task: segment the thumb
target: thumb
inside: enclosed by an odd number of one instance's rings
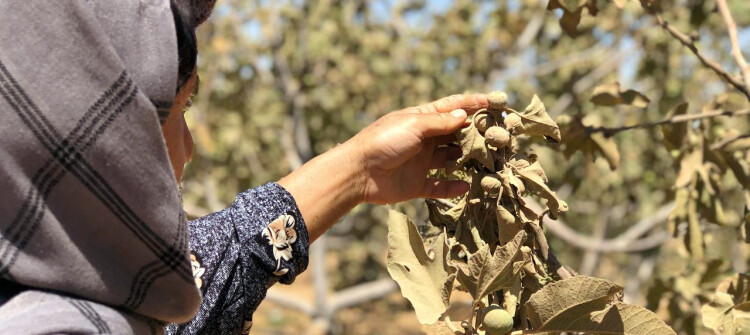
[[[415,123],[412,125],[422,134],[423,138],[429,138],[438,136],[451,134],[463,126],[467,118],[467,114],[465,110],[461,109],[457,109],[449,113],[435,113],[407,114],[415,119]]]

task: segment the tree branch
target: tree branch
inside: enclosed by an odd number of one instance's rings
[[[626,126],[612,128],[604,127],[587,127],[585,131],[589,134],[602,132],[606,137],[610,137],[618,133],[632,129],[643,128],[649,128],[667,124],[674,124],[692,121],[700,119],[711,118],[721,116],[733,117],[746,115],[750,115],[750,109],[743,109],[735,111],[714,110],[699,114],[683,114],[674,116],[664,120],[654,122],[650,122]]]
[[[738,65],[744,79],[746,89],[750,92],[750,67],[744,58],[739,45],[737,26],[731,15],[731,13],[725,0],[716,0],[717,6],[727,26],[728,31],[732,48],[732,54],[735,60]]]
[[[725,70],[716,62],[707,58],[702,54],[699,51],[694,43],[692,38],[681,32],[664,20],[659,14],[655,15],[658,24],[672,36],[679,41],[686,47],[691,50],[696,57],[700,60],[702,64],[712,70],[727,82],[741,92],[750,100],[750,89],[746,87],[741,80],[730,74]]]

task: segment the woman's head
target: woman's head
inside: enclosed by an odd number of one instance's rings
[[[195,32],[195,28],[207,19],[213,8],[216,0],[174,0],[170,2],[173,15],[177,40],[178,64],[177,92],[168,117],[162,125],[162,130],[175,176],[178,182],[181,180],[185,164],[191,160],[193,153],[193,140],[186,123],[184,114],[191,105],[193,95],[198,91],[199,81],[196,71],[197,55],[197,46]]]

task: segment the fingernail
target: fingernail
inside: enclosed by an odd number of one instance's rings
[[[456,118],[462,118],[467,116],[467,112],[462,109],[457,109],[449,113]]]

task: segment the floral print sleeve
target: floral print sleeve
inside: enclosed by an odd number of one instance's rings
[[[247,334],[252,324],[252,314],[265,296],[267,289],[277,281],[286,284],[292,283],[297,275],[307,268],[309,241],[304,221],[291,194],[276,183],[270,183],[239,194],[229,208],[190,222],[190,237],[191,259],[194,278],[203,295],[203,301],[195,318],[184,324],[169,325],[165,330],[167,334]]]

